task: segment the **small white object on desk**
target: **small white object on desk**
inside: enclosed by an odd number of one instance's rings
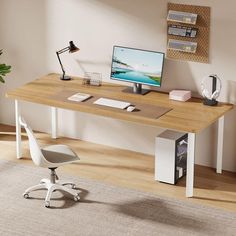
[[[169,94],[169,99],[180,101],[186,101],[191,98],[191,91],[185,90],[172,90]]]
[[[135,106],[128,106],[126,110],[129,112],[131,112],[135,110]]]
[[[68,100],[72,101],[81,102],[93,96],[89,95],[91,94],[81,93],[77,93],[67,98]]]

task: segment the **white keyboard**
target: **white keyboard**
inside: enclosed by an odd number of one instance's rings
[[[100,98],[98,99],[93,103],[95,104],[105,106],[121,109],[125,109],[127,107],[131,105],[130,103],[117,100],[110,99],[104,98]]]

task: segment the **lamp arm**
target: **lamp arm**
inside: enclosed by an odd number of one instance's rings
[[[71,47],[66,47],[56,52],[59,54],[63,53],[69,50],[70,48]]]
[[[59,51],[57,52],[56,53],[60,64],[63,74],[63,78],[65,75],[65,71],[60,58],[59,53],[60,55]]]

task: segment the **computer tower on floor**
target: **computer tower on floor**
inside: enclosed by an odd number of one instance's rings
[[[162,133],[156,137],[155,146],[155,180],[171,184],[176,184],[178,180],[186,174],[187,158],[187,134],[175,131],[167,130]]]

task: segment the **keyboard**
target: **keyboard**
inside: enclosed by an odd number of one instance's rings
[[[104,98],[100,98],[98,99],[93,103],[95,104],[105,106],[121,109],[125,109],[127,107],[131,105],[130,103],[122,101],[110,99]]]

